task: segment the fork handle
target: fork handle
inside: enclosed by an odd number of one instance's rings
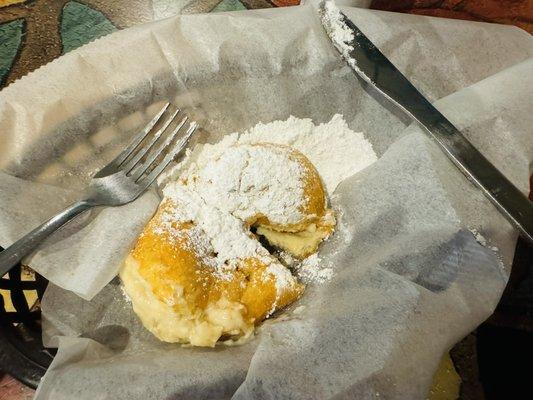
[[[93,207],[93,204],[85,200],[81,200],[74,203],[30,232],[3,251],[0,252],[0,277],[4,276],[9,270],[26,256],[33,252],[45,239],[62,226],[81,213]]]

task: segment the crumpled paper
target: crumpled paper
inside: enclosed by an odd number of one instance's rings
[[[264,324],[253,340],[242,346],[199,349],[161,343],[142,328],[115,279],[108,283],[158,201],[154,191],[127,207],[104,210],[67,227],[28,262],[52,281],[43,301],[44,341],[60,347],[35,397],[42,399],[99,398],[376,398],[424,398],[441,355],[492,312],[505,285],[517,235],[512,228],[415,125],[407,127],[362,90],[351,70],[344,64],[325,35],[312,6],[283,9],[176,17],[116,33],[70,53],[0,92],[0,167],[1,244],[6,246],[34,224],[73,199],[92,172],[112,158],[134,130],[150,118],[163,100],[171,98],[202,125],[202,140],[213,141],[228,133],[291,115],[326,122],[336,113],[343,114],[352,129],[365,132],[381,159],[340,185],[331,199],[339,217],[338,232],[322,247],[320,258],[336,272],[331,282],[309,286],[302,300]],[[345,12],[420,89],[450,118],[494,164],[525,192],[533,150],[531,135],[531,40],[527,33],[511,27],[344,8]],[[479,243],[469,229],[476,228],[488,241],[486,247]],[[112,225],[116,236],[97,241]]]

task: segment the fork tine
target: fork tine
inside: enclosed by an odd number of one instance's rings
[[[165,149],[173,140],[187,121],[189,117],[185,116],[180,122],[172,131],[156,151],[152,152],[148,158],[134,170],[133,169],[132,177],[135,181],[147,171],[154,162],[162,153]]]
[[[198,126],[197,122],[192,122],[189,127],[184,137],[177,141],[161,162],[143,179],[139,182],[145,188],[149,186],[163,171],[170,163],[184,148],[187,144],[193,134],[196,130]]]
[[[154,117],[145,127],[133,140],[111,163],[116,163],[119,167],[127,158],[138,146],[142,141],[150,132],[155,125],[160,119],[164,113],[168,108],[170,104],[168,101],[165,105]]]
[[[154,134],[149,143],[141,147],[135,155],[122,166],[123,172],[128,173],[134,169],[139,163],[139,162],[148,152],[155,144],[168,127],[174,120],[181,109],[176,109],[172,114],[164,123],[162,127]]]
[[[118,156],[106,165],[99,171],[94,175],[94,178],[104,177],[105,176],[117,172],[119,167],[131,154],[139,145],[143,140],[151,131],[155,125],[161,118],[162,116],[169,107],[170,103],[166,103],[165,105],[144,128],[132,141]]]

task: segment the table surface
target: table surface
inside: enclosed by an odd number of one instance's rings
[[[297,5],[300,0],[76,0],[0,0],[0,89],[31,71],[63,54],[99,37],[120,29],[182,13],[218,12]],[[376,9],[442,17],[509,24],[513,24],[533,34],[533,0],[373,0],[371,7]],[[485,399],[478,379],[476,347],[476,334],[471,334],[451,351],[452,357],[446,355],[443,359],[430,394],[431,399],[456,399],[460,390],[462,399]],[[33,391],[0,371],[0,399],[20,400],[33,398]]]

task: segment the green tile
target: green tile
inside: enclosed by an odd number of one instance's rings
[[[60,31],[62,40],[63,50],[63,54],[100,37],[108,34],[118,29],[100,12],[90,7],[75,1],[70,1],[64,6],[62,14]]]
[[[215,12],[232,11],[244,10],[247,8],[238,0],[222,0],[211,12]]]
[[[19,19],[8,23],[0,24],[0,85],[2,85],[6,79],[21,44],[24,24],[23,20]]]

